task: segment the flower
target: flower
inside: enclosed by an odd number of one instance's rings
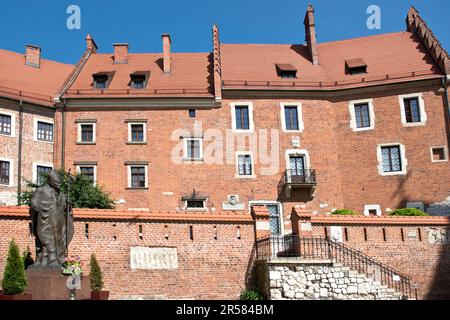
[[[78,276],[82,275],[83,271],[82,270],[82,264],[81,259],[78,255],[77,257],[72,256],[70,257],[66,257],[64,262],[62,266],[62,273],[63,275],[74,276]]]

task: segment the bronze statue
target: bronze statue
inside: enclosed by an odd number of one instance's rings
[[[71,205],[66,197],[61,191],[61,180],[58,171],[54,170],[49,173],[47,181],[44,185],[36,189],[32,195],[31,200],[30,212],[32,223],[32,229],[36,244],[36,261],[33,267],[58,267],[63,264],[69,244],[72,239],[74,232],[73,217]]]

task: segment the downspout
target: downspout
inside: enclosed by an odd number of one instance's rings
[[[444,97],[444,101],[446,108],[445,107],[446,119],[445,118],[447,134],[448,144],[448,149],[446,150],[450,150],[450,102],[448,86],[447,81],[450,81],[450,76],[446,76],[442,78],[441,79],[441,83],[445,91]]]
[[[22,159],[23,137],[23,100],[20,100],[19,105],[19,123],[18,150],[18,162],[17,160],[18,166],[17,187],[17,205],[19,206],[21,205],[22,181]]]

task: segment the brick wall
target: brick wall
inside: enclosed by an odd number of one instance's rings
[[[386,265],[391,267],[411,278],[413,283],[419,284],[418,295],[419,299],[450,299],[450,219],[446,217],[405,218],[401,217],[396,218],[390,217],[339,217],[319,215],[315,216],[301,215],[302,223],[310,223],[310,225],[301,225],[299,231],[301,235],[323,237],[327,236],[333,237],[331,226],[341,230],[343,243],[352,248],[356,249]],[[307,232],[303,232],[302,227]]]
[[[76,213],[75,235],[70,247],[70,255],[79,255],[84,265],[85,272],[89,273],[89,259],[91,253],[95,253],[103,270],[106,290],[110,290],[112,300],[133,296],[140,296],[150,298],[236,299],[251,278],[254,231],[251,220],[242,216],[229,215],[224,218],[209,214],[205,218],[199,217],[185,221],[173,214],[168,214],[160,220],[156,219],[148,219],[147,215],[139,221],[128,218],[113,220],[104,215],[96,219],[96,212]],[[179,269],[161,270],[130,270],[130,247],[164,247],[177,248]],[[0,237],[0,270],[4,270],[8,245],[9,241],[14,238],[22,251],[29,245],[34,257],[34,239],[30,237],[28,220],[26,216],[26,211],[22,210],[19,216],[11,217],[1,217],[0,222],[2,233]],[[193,227],[193,240],[190,240],[189,226]],[[142,240],[139,236],[139,226],[142,226]],[[85,232],[88,224],[89,235],[87,239]],[[110,217],[118,212],[107,215]]]

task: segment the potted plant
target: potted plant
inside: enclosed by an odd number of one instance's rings
[[[92,300],[108,300],[109,296],[109,291],[102,291],[104,283],[101,269],[94,253],[91,255],[90,264],[91,269],[90,274],[91,299]]]
[[[20,255],[19,248],[13,239],[10,243],[9,248],[7,260],[4,273],[2,282],[3,294],[0,295],[0,300],[31,300],[33,297],[29,294],[23,294],[27,286],[27,281],[24,267],[22,258]]]

